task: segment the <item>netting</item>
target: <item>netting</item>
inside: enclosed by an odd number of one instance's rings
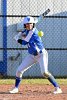
[[[25,16],[29,15],[34,17],[35,18],[39,17],[39,15],[43,13],[46,9],[50,8],[51,11],[50,12],[48,15],[46,15],[44,19],[37,23],[36,28],[37,26],[38,30],[42,30],[44,32],[44,36],[42,38],[45,49],[48,51],[49,57],[49,71],[55,76],[67,76],[67,30],[67,0],[33,0],[7,0],[6,3],[7,1],[6,7],[6,13],[2,13],[2,9],[5,9],[3,6],[1,7],[0,22],[0,28],[1,26],[0,34],[1,32],[0,41],[0,52],[1,58],[0,56],[0,61],[3,61],[4,59],[4,64],[6,59],[7,69],[8,70],[3,71],[4,69],[4,67],[0,67],[3,69],[0,72],[7,73],[7,75],[12,76],[14,76],[17,68],[28,53],[27,52],[27,48],[26,46],[22,46],[16,43],[13,38],[17,33],[17,24],[22,21]],[[40,77],[41,75],[40,68],[38,64],[35,64],[35,65],[25,72],[24,75],[26,78],[27,76]],[[5,65],[0,64],[3,66]],[[3,23],[7,22],[6,23],[6,24]],[[19,51],[20,53],[20,54],[18,53]],[[16,58],[17,56],[17,60]]]

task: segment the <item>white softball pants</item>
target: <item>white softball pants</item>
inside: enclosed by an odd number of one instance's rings
[[[48,71],[48,54],[46,50],[44,48],[41,54],[40,52],[37,56],[34,56],[30,54],[24,59],[18,68],[16,74],[17,76],[17,73],[20,73],[18,72],[22,73],[22,74],[34,64],[38,62],[40,66],[41,71],[42,75],[43,73],[47,73]]]

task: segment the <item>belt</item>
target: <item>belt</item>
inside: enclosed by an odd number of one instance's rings
[[[32,54],[35,56],[36,56],[40,53],[41,55],[42,51],[41,49],[38,53],[36,50],[36,52]]]

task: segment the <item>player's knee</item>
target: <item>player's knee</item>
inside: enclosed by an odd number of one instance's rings
[[[47,78],[51,75],[49,72],[44,72],[43,75],[46,79]]]
[[[16,77],[18,77],[22,78],[22,73],[18,71],[16,73]]]

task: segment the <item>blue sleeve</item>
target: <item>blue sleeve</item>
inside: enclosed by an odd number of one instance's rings
[[[28,44],[28,42],[24,40],[22,40],[22,45],[24,45]]]
[[[25,45],[29,43],[21,39],[18,39],[18,41],[16,41],[22,45]]]
[[[36,43],[41,42],[43,41],[41,39],[37,34],[34,39],[34,40]]]

